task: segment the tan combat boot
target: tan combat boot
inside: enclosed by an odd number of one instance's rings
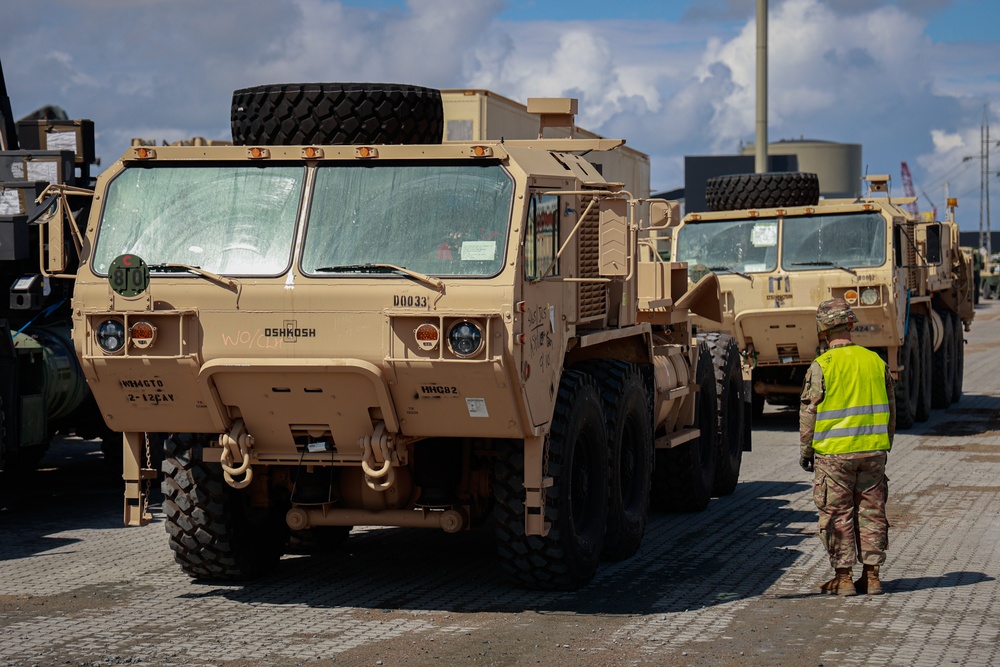
[[[875,595],[879,595],[883,593],[882,586],[879,577],[879,565],[863,565],[863,571],[861,576],[855,583],[856,591],[860,594]]]
[[[852,596],[856,595],[855,585],[851,578],[852,573],[851,568],[836,568],[836,573],[834,578],[822,584],[820,587],[821,592],[827,594],[845,596]]]

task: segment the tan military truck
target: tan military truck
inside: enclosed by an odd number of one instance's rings
[[[867,176],[869,192],[856,200],[819,199],[818,180],[810,173],[728,175],[710,180],[706,189],[710,212],[687,214],[672,238],[672,259],[688,263],[691,281],[713,273],[720,279],[724,312],[723,325],[697,320],[701,329],[725,332],[738,339],[746,373],[751,377],[754,415],[760,415],[766,402],[781,405],[796,404],[807,367],[822,348],[815,328],[815,309],[821,301],[843,296],[859,317],[853,340],[882,354],[896,379],[897,421],[901,429],[928,418],[932,407],[945,407],[962,396],[964,334],[973,319],[973,271],[970,260],[960,249],[952,199],[946,221],[918,220],[903,207],[913,199],[891,197],[888,176]]]
[[[191,577],[237,579],[259,575],[275,565],[292,536],[336,544],[356,525],[427,527],[458,533],[494,519],[499,555],[510,575],[527,586],[570,590],[591,580],[600,560],[630,557],[642,540],[649,504],[694,512],[736,487],[743,448],[750,445],[736,342],[726,335],[692,336],[688,309],[719,320],[718,280],[710,275],[689,290],[685,265],[661,261],[647,236],[680,222],[677,204],[635,197],[649,184],[608,181],[594,166],[609,151],[621,150],[622,140],[572,138],[575,99],[529,100],[538,127],[562,127],[567,138],[442,142],[442,102],[437,90],[400,85],[296,84],[236,90],[232,118],[235,146],[133,146],[99,177],[74,294],[74,342],[107,424],[124,434],[127,525],[146,523],[150,449],[166,433],[162,510],[176,560]]]

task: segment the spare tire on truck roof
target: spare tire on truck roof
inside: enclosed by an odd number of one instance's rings
[[[345,145],[368,144],[440,144],[443,136],[443,107],[439,90],[410,85],[374,83],[292,83],[262,85],[233,91],[231,117],[233,141],[235,145]]]
[[[819,183],[817,174],[801,172],[773,172],[769,173],[738,174],[715,177],[706,181],[706,203],[709,211],[721,211],[815,205],[819,200]]]

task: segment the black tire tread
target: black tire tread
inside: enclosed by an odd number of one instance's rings
[[[560,383],[549,440],[548,473],[554,483],[546,489],[545,519],[552,525],[547,536],[526,536],[524,528],[525,502],[523,449],[518,446],[502,447],[494,466],[494,509],[496,545],[503,569],[514,579],[528,588],[543,590],[575,590],[587,584],[593,577],[600,558],[604,527],[597,538],[595,557],[581,559],[567,547],[566,540],[573,538],[563,533],[569,520],[564,496],[567,490],[563,474],[564,458],[563,441],[578,402],[594,400],[600,410],[600,399],[595,381],[585,374],[574,370],[566,370]],[[600,430],[604,425],[602,412],[595,427]],[[603,489],[607,489],[606,466],[602,466],[605,473]],[[581,399],[584,392],[591,397]],[[607,504],[605,497],[603,506],[606,511]]]
[[[954,331],[951,311],[939,310],[938,313],[942,322],[943,336],[940,346],[933,354],[932,375],[932,407],[937,408],[946,408],[951,404],[954,385],[955,362],[954,357],[955,348],[954,341]]]
[[[956,315],[954,317],[954,342],[955,346],[954,373],[953,389],[951,399],[953,404],[960,401],[962,397],[964,388],[964,363],[965,351],[964,326],[961,318]]]
[[[610,561],[624,560],[634,554],[641,542],[648,516],[653,450],[652,408],[648,390],[640,366],[620,360],[601,360],[574,367],[588,373],[598,384],[605,412],[609,454],[609,504],[607,529],[602,557]],[[624,426],[621,421],[627,418],[623,412],[631,407],[642,415],[642,431],[631,445],[641,451],[633,453],[632,470],[625,481],[629,485],[626,489],[614,477],[620,466],[620,460],[615,439]],[[633,500],[630,507],[627,498]]]
[[[369,144],[438,144],[442,142],[444,123],[443,108],[440,90],[401,84],[357,83],[286,83],[255,86],[234,91],[231,108],[231,122],[234,145],[346,145]]]
[[[896,428],[902,430],[911,428],[915,422],[917,406],[919,395],[919,383],[921,378],[919,341],[917,332],[911,323],[905,335],[903,345],[900,349],[900,359],[905,369],[900,373],[894,389],[896,404]]]
[[[795,172],[771,172],[767,173],[740,174],[712,177],[706,183],[706,203],[709,211],[724,211],[795,206],[810,206],[818,203],[820,194],[818,177],[815,173]]]
[[[743,421],[747,418],[739,348],[735,339],[728,335],[716,332],[699,335],[699,340],[711,351],[717,392],[718,451],[713,488],[713,496],[724,496],[733,493],[738,483],[744,445]]]
[[[285,535],[275,517],[268,516],[261,520],[252,520],[244,510],[241,495],[225,483],[220,465],[202,462],[200,455],[201,443],[194,434],[172,434],[166,439],[162,487],[166,532],[175,560],[190,577],[208,580],[241,580],[259,577],[275,567],[284,547]]]
[[[910,326],[916,326],[920,351],[921,367],[919,397],[914,417],[914,422],[925,422],[930,418],[932,406],[932,385],[933,339],[929,321],[925,315],[913,315]]]

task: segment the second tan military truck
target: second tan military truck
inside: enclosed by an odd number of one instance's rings
[[[75,347],[106,421],[125,438],[126,524],[146,523],[151,440],[167,434],[163,509],[171,547],[182,568],[193,577],[235,579],[256,576],[274,567],[292,536],[337,543],[356,525],[427,527],[456,533],[494,519],[499,554],[509,574],[528,587],[574,589],[591,580],[601,559],[628,558],[641,543],[649,505],[691,511],[705,508],[711,496],[733,492],[749,436],[738,349],[727,335],[694,336],[688,314],[721,319],[717,279],[711,275],[689,289],[685,265],[661,261],[648,237],[679,223],[677,204],[643,199],[649,182],[617,182],[609,152],[622,150],[622,140],[574,137],[575,99],[529,100],[538,128],[561,128],[563,137],[441,142],[443,111],[438,90],[396,85],[296,84],[237,90],[232,111],[235,146],[132,146],[98,181],[74,298]]]
[[[745,372],[752,380],[754,414],[760,416],[766,403],[796,405],[806,369],[823,348],[815,326],[815,308],[824,300],[843,296],[860,319],[852,334],[855,342],[881,353],[896,380],[897,422],[901,429],[928,418],[932,407],[947,407],[962,395],[964,337],[973,319],[974,278],[970,259],[960,250],[952,200],[945,221],[930,221],[913,216],[904,206],[912,199],[891,197],[889,176],[867,176],[868,194],[856,200],[821,199],[815,174],[775,173],[726,176],[709,180],[707,194],[710,211],[688,213],[672,238],[671,257],[688,265],[691,282],[713,273],[720,279],[724,314],[722,325],[698,319],[701,329],[723,332],[737,338],[743,357]]]

